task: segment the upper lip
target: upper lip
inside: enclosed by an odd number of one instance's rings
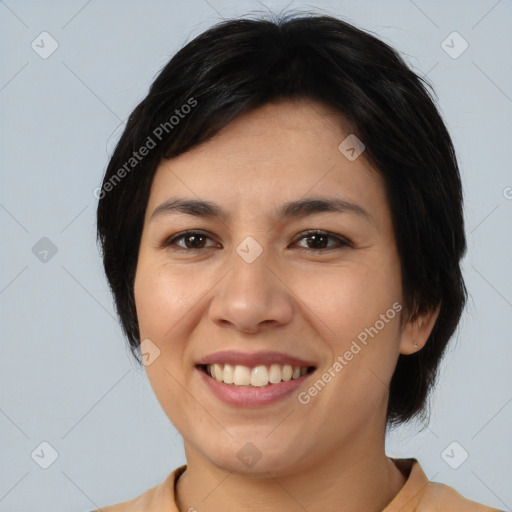
[[[247,353],[236,351],[221,351],[210,354],[196,363],[197,365],[222,364],[241,365],[251,367],[259,365],[268,365],[273,363],[294,366],[307,367],[314,366],[311,362],[283,353],[272,351],[264,351],[252,353]]]

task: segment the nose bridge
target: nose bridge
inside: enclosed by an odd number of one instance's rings
[[[247,236],[235,247],[230,259],[231,270],[220,283],[210,307],[210,316],[215,323],[228,324],[241,330],[255,332],[261,325],[271,323],[280,324],[288,322],[292,315],[292,306],[286,286],[275,276],[275,270],[270,270],[274,259],[270,250],[252,236]],[[265,236],[261,235],[260,240]]]
[[[254,237],[250,236],[244,239],[235,249],[232,259],[232,269],[231,276],[232,284],[236,287],[240,286],[244,289],[252,288],[256,292],[268,293],[269,279],[269,264],[272,258],[269,250],[267,246],[259,243]]]
[[[261,235],[258,237],[262,243],[258,242],[254,236],[247,236],[235,247],[231,258],[232,270],[229,275],[227,284],[229,288],[228,292],[241,301],[251,302],[255,304],[259,301],[269,302],[271,296],[276,290],[271,278],[272,274],[269,268],[272,259],[270,251],[262,239]]]

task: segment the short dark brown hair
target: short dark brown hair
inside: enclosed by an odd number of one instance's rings
[[[440,306],[438,319],[425,347],[412,355],[400,355],[391,381],[387,415],[388,424],[398,424],[426,411],[428,394],[435,381],[438,367],[446,346],[458,323],[466,300],[466,291],[459,264],[466,248],[463,219],[461,181],[452,141],[436,107],[429,84],[410,69],[395,50],[375,37],[341,20],[328,16],[286,14],[265,19],[236,19],[221,22],[198,36],[176,53],[155,79],[146,97],[133,111],[107,167],[102,187],[98,190],[97,231],[107,278],[114,296],[118,315],[134,356],[140,362],[140,338],[134,298],[134,280],[145,212],[155,171],[161,160],[181,154],[209,139],[234,119],[271,101],[302,98],[320,101],[343,116],[366,147],[364,155],[383,177],[390,206],[401,265],[405,312],[409,319]]]

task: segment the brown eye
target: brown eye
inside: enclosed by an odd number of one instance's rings
[[[310,231],[300,237],[299,240],[307,240],[305,249],[309,249],[315,251],[322,251],[345,247],[352,247],[352,244],[348,241],[336,235],[323,231]],[[329,241],[334,241],[334,243],[329,244]]]
[[[176,246],[180,249],[187,250],[196,250],[211,247],[219,246],[219,244],[213,243],[213,245],[206,245],[207,240],[212,240],[209,236],[202,232],[196,231],[188,231],[173,237],[165,242],[165,246],[169,247],[172,246]]]

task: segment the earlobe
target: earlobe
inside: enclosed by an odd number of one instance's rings
[[[436,308],[427,312],[418,314],[404,325],[401,336],[400,353],[405,355],[409,355],[422,349],[425,345],[434,327],[440,311],[440,304]]]

